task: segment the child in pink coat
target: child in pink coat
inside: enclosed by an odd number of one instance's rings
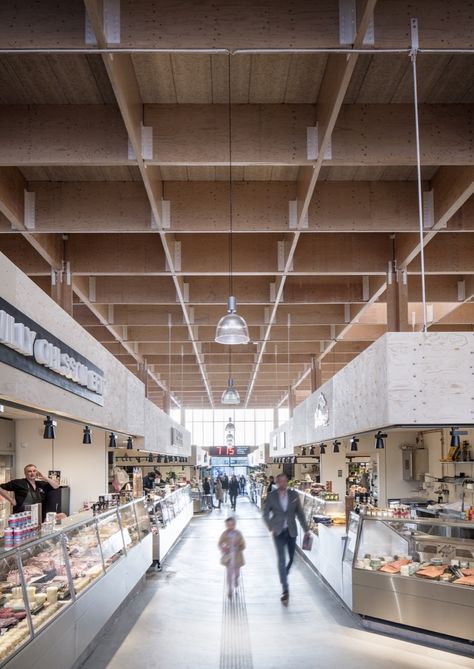
[[[236,522],[233,517],[229,517],[225,522],[226,528],[219,539],[218,546],[222,554],[221,563],[227,568],[227,579],[228,597],[231,598],[234,590],[238,587],[238,582],[240,573],[240,569],[245,563],[243,552],[246,546],[242,533],[236,529]]]

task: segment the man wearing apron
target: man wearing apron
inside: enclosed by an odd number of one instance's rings
[[[24,469],[25,478],[19,479],[15,479],[7,483],[1,484],[1,488],[14,493],[16,503],[13,509],[13,513],[18,513],[24,511],[26,506],[34,504],[41,503],[44,509],[47,492],[52,489],[58,489],[59,483],[57,480],[49,479],[39,472],[34,464],[28,464]]]

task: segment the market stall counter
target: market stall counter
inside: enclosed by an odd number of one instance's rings
[[[164,490],[156,490],[149,495],[148,510],[151,522],[155,530],[153,537],[153,559],[155,563],[161,564],[193,517],[194,505],[190,484],[170,492]]]
[[[23,541],[12,547],[4,546],[0,548],[0,667],[11,669],[37,668],[68,669],[75,664],[100,631],[138,583],[152,562],[151,528],[144,497],[96,515],[86,511],[66,520],[65,524],[42,536]]]

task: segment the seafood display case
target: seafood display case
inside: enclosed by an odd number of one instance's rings
[[[474,636],[474,523],[465,521],[411,518],[389,518],[373,515],[360,515],[352,514],[344,556],[343,574],[347,574],[347,566],[352,563],[352,610],[362,615],[473,641]]]
[[[94,516],[88,512],[67,519],[50,533],[35,539],[24,541],[11,547],[0,546],[0,667],[19,669],[26,666],[35,667],[37,658],[36,643],[43,649],[51,645],[51,656],[46,663],[50,669],[68,669],[77,660],[74,651],[79,655],[92,640],[151,564],[151,526],[145,501],[143,498]],[[77,636],[74,646],[67,634]],[[59,649],[64,644],[63,655]]]

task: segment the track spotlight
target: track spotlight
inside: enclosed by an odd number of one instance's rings
[[[168,457],[166,454],[164,457],[164,464],[168,464]]]
[[[148,462],[152,463],[153,461],[153,454],[150,452],[148,456]]]
[[[85,426],[83,432],[83,438],[82,443],[85,444],[91,444],[92,442],[92,437],[91,430],[89,426]]]
[[[326,444],[322,443],[320,446],[320,455],[322,455],[326,453]]]
[[[47,416],[43,424],[44,424],[44,428],[43,437],[45,439],[55,439],[55,428],[56,422],[52,420],[50,416]]]
[[[354,436],[353,436],[350,441],[350,448],[351,452],[357,452],[358,450],[358,444],[360,440]]]
[[[109,449],[116,448],[117,448],[117,436],[115,433],[111,432],[109,435],[109,440],[108,447]]]
[[[309,454],[310,456],[314,456],[315,454],[315,449],[313,444],[310,448]]]
[[[306,454],[306,447],[303,447],[301,453],[302,456],[306,456],[307,452]]]
[[[157,457],[157,462],[160,463],[162,462],[162,456],[159,454]]]
[[[340,451],[341,442],[340,442],[336,440],[333,443],[333,453],[339,453]]]
[[[129,436],[127,440],[127,450],[133,450],[133,440],[131,436]]]
[[[380,449],[384,449],[385,445],[383,440],[387,438],[387,434],[381,434],[383,433],[379,430],[375,435],[375,440],[376,442],[375,447],[378,451]]]

